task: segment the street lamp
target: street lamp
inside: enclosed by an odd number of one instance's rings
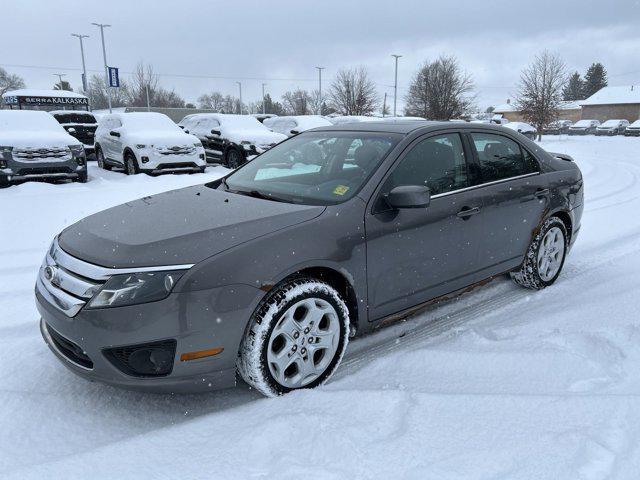
[[[62,81],[63,83],[62,77],[65,76],[66,76],[66,74],[54,73],[53,75],[58,77],[59,79],[60,90],[63,90],[63,88]]]
[[[84,92],[88,91],[87,90],[87,75],[86,68],[84,51],[83,46],[83,38],[89,38],[89,36],[87,35],[77,34],[73,33],[70,35],[76,37],[79,39],[80,43],[81,54],[83,71],[82,82]]]
[[[105,74],[105,86],[107,90],[109,112],[112,113],[111,91],[109,85],[109,81],[107,61],[105,44],[104,35],[104,28],[110,27],[112,25],[107,24],[93,23],[91,24],[100,27],[102,45],[104,66]]]
[[[318,94],[319,100],[318,109],[318,113],[316,114],[321,115],[322,113],[322,70],[326,68],[324,67],[315,67],[318,71],[319,87]]]
[[[266,84],[264,83],[262,83],[262,110],[263,116],[266,112],[265,99],[265,88]]]
[[[396,117],[397,94],[398,72],[398,59],[403,56],[402,55],[392,54],[391,56],[395,58],[395,72],[394,93],[394,101],[393,112],[393,116]]]
[[[241,116],[243,113],[242,94],[242,84],[239,80],[235,83],[239,86],[239,110]]]

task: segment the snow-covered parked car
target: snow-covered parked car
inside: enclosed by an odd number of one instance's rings
[[[569,129],[568,134],[571,135],[585,135],[594,134],[597,128],[600,124],[600,121],[592,119],[583,119],[585,120],[580,120],[572,125]]]
[[[97,128],[98,120],[91,112],[71,110],[58,110],[49,112],[63,127],[70,135],[78,139],[84,146],[86,156],[94,154],[95,132]]]
[[[527,123],[523,122],[508,122],[508,123],[501,125],[507,128],[514,130],[532,140],[534,140],[537,134],[537,129],[531,125]]]
[[[632,123],[625,129],[624,134],[626,136],[640,136],[640,120],[637,120]]]
[[[205,151],[198,138],[183,131],[166,115],[153,112],[110,113],[101,117],[96,132],[95,150],[99,167],[109,170],[115,167],[122,168],[130,175],[142,172],[148,173],[177,172],[204,172],[206,165]]]
[[[629,125],[629,121],[625,119],[611,119],[606,121],[597,127],[595,132],[596,136],[609,136],[620,135],[624,134],[625,130]]]
[[[62,179],[69,179],[85,183],[87,179],[87,171],[85,150],[81,142],[67,133],[63,127],[47,112],[26,110],[0,110],[0,186],[6,186],[13,182],[29,180]]]
[[[265,126],[275,132],[290,136],[296,135],[304,131],[314,128],[333,125],[330,121],[323,117],[318,115],[306,115],[302,116],[279,116],[265,119],[263,123]]]
[[[359,116],[353,115],[351,116],[343,116],[327,117],[330,122],[334,125],[340,125],[348,123],[373,122],[381,120],[382,119],[378,117],[368,116]]]
[[[568,133],[569,129],[574,123],[570,120],[557,120],[552,122],[547,126],[543,129],[543,134],[548,135],[557,135],[564,134]]]
[[[236,168],[252,157],[261,154],[287,138],[284,134],[274,132],[258,121],[255,117],[248,115],[218,114],[193,114],[179,123],[183,130],[196,136],[202,143],[206,151],[207,159],[212,162],[221,163],[231,168]]]

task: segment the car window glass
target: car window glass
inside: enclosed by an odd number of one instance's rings
[[[540,171],[536,159],[525,150],[521,149],[519,144],[513,140],[507,137],[499,135],[484,133],[472,133],[471,136],[477,153],[480,166],[480,172],[483,182],[490,182]]]
[[[383,191],[387,192],[398,186],[407,185],[423,185],[429,188],[431,195],[435,195],[463,188],[468,186],[466,163],[462,144],[459,134],[451,133],[428,138],[421,141],[408,152],[385,183]]]

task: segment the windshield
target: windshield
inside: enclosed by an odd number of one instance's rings
[[[588,127],[591,125],[591,121],[589,120],[581,120],[572,125],[575,127]]]
[[[49,114],[45,112],[6,110],[0,111],[0,131],[26,131],[33,132],[52,131],[59,132],[64,130],[60,124]]]
[[[82,113],[74,112],[72,113],[57,113],[53,114],[56,119],[62,124],[93,124],[97,123],[95,118],[92,114],[86,113]]]
[[[401,139],[402,135],[386,133],[358,132],[308,132],[295,137],[270,149],[227,177],[226,184],[217,182],[209,186],[228,189],[235,192],[293,203],[320,205],[328,205],[340,203],[354,196],[388,153]]]
[[[142,130],[140,131],[155,130],[170,131],[174,132],[176,131],[183,132],[167,115],[156,113],[136,113],[126,113],[122,115],[123,122],[127,128],[133,131]]]
[[[609,120],[600,125],[603,127],[615,127],[619,125],[620,121],[618,120]]]

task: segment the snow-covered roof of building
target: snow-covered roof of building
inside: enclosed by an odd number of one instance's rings
[[[26,96],[43,97],[53,97],[76,98],[87,98],[86,96],[75,92],[63,90],[50,90],[28,89],[19,89],[5,92],[2,96],[3,98],[8,97]]]
[[[498,114],[510,112],[514,112],[518,111],[517,106],[513,103],[505,103],[496,106],[493,111],[493,112]],[[576,101],[561,101],[559,107],[560,110],[576,110],[581,109],[580,102]]]
[[[585,100],[581,102],[581,105],[601,105],[624,104],[640,104],[640,86],[626,85],[628,86],[609,86],[603,88]]]

